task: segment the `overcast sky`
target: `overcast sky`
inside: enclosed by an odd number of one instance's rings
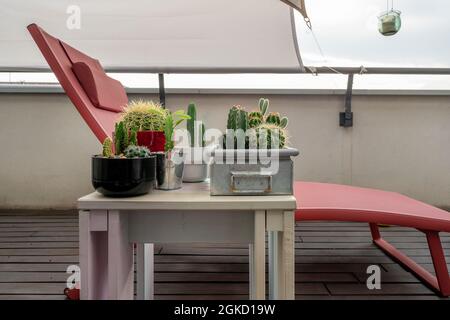
[[[306,0],[306,6],[313,25],[313,29],[324,55],[321,55],[310,30],[306,27],[300,14],[296,14],[297,32],[301,55],[305,65],[328,66],[363,66],[372,67],[382,66],[411,67],[450,67],[450,0],[394,0],[394,8],[402,12],[402,28],[397,35],[389,37],[379,35],[377,15],[386,10],[386,0]],[[213,87],[226,88],[326,88],[337,89],[346,87],[346,77],[341,75],[322,75],[318,76],[306,75],[166,75],[166,87],[174,87],[209,88]],[[374,76],[365,75],[355,77],[355,88],[402,89],[450,89],[450,76]],[[157,87],[157,75],[125,75],[111,74],[127,86],[138,87]],[[4,74],[0,76],[0,81],[15,81],[26,80],[42,81],[57,80],[52,76],[24,74],[8,76]]]
[[[297,27],[302,57],[306,65],[317,64],[317,65],[328,64],[336,66],[397,66],[420,67],[450,67],[450,0],[394,0],[394,8],[401,11],[402,27],[399,33],[390,37],[383,36],[377,32],[378,16],[381,12],[386,10],[386,0],[306,0],[307,9],[313,25],[313,29],[328,61],[324,62],[314,42],[310,31],[302,25],[302,17],[297,15]]]

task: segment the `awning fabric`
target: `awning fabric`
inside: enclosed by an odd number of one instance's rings
[[[303,0],[280,0],[282,1],[294,8],[298,10],[302,15],[304,18],[309,20],[309,18],[306,10],[305,1]]]
[[[0,0],[0,71],[7,71],[48,68],[47,64],[25,28],[28,24],[36,23],[49,33],[99,60],[107,70],[129,72],[135,71],[162,72],[302,72],[303,68],[297,44],[292,8],[281,0],[78,0]],[[73,9],[79,8],[80,28],[71,29],[66,26],[76,14]]]

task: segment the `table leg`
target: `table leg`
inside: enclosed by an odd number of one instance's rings
[[[81,278],[80,291],[80,297],[82,300],[101,299],[107,299],[107,249],[108,245],[107,224],[107,210],[82,211],[79,211],[79,230],[80,246],[79,250],[80,262],[80,274]]]
[[[138,243],[137,246],[136,260],[137,276],[137,300],[154,300],[154,245],[147,243]]]
[[[133,244],[128,241],[128,214],[117,210],[109,210],[108,213],[108,299],[113,300],[133,300],[134,278],[133,247]]]
[[[283,231],[281,241],[281,256],[282,266],[279,268],[283,270],[280,275],[284,277],[283,290],[279,298],[291,300],[295,299],[295,226],[294,211],[283,211]]]
[[[279,277],[278,275],[280,271],[279,268],[281,262],[277,260],[280,259],[279,248],[280,241],[279,240],[280,236],[280,232],[274,231],[268,231],[268,240],[269,270],[269,299],[273,300],[280,296],[279,295],[280,290],[279,285]]]
[[[267,212],[267,230],[269,234],[269,295],[270,299],[295,299],[295,257],[294,242],[295,238],[294,227],[294,211],[283,211],[273,210]]]
[[[255,300],[265,300],[265,232],[266,228],[265,223],[265,211],[258,210],[260,211],[255,211],[254,218],[254,240],[253,244],[250,244],[249,256],[250,264],[249,262],[250,270],[250,299]]]

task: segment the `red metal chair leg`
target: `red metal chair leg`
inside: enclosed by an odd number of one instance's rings
[[[433,262],[434,267],[438,284],[441,292],[443,296],[450,296],[450,278],[446,262],[445,256],[440,239],[438,232],[424,231],[426,235],[428,244]]]
[[[372,238],[374,241],[380,239],[381,237],[378,225],[374,223],[371,223],[369,224],[371,233],[372,234]]]
[[[450,294],[450,280],[443,250],[441,244],[438,232],[432,231],[423,231],[426,235],[436,274],[436,277],[392,245],[381,237],[377,224],[370,223],[370,228],[372,235],[373,241],[382,251],[395,260],[405,268],[410,271],[423,282],[442,295],[447,298]]]

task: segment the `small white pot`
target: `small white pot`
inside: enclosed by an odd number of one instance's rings
[[[183,178],[183,182],[200,182],[205,181],[208,177],[208,169],[209,165],[207,164],[185,164]]]
[[[210,146],[209,146],[204,148],[200,147],[190,147],[184,148],[185,160],[185,165],[184,169],[183,182],[200,182],[204,181],[208,178],[209,170],[209,165],[211,161],[211,151],[215,148]]]

